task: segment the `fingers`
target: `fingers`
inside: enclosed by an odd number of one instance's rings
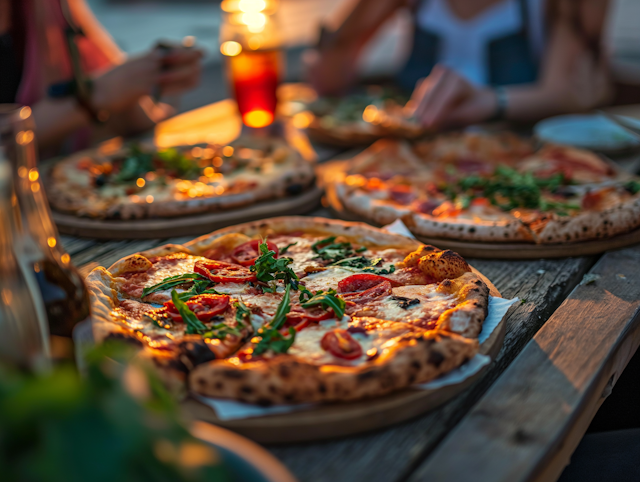
[[[426,128],[436,128],[447,124],[449,116],[454,109],[474,93],[475,89],[464,78],[445,67],[435,66],[431,74],[415,89],[413,101],[416,105],[414,114]]]
[[[199,63],[203,56],[203,51],[198,49],[188,48],[177,48],[169,51],[162,57],[162,65],[169,68],[176,66],[195,63]]]
[[[201,74],[201,68],[199,63],[195,64],[188,64],[177,67],[162,73],[159,77],[158,82],[162,89],[163,94],[172,94],[195,87],[199,83]]]

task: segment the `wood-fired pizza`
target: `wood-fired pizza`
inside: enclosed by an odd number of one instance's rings
[[[427,237],[486,242],[530,242],[542,244],[566,243],[611,237],[640,227],[640,179],[618,170],[615,166],[590,152],[563,146],[547,145],[535,152],[530,143],[513,135],[450,134],[412,145],[384,139],[370,147],[332,177],[330,182],[339,201],[348,210],[376,223],[385,224],[401,218],[414,234]]]
[[[303,159],[298,152],[279,139],[267,138],[242,138],[226,146],[208,145],[158,149],[154,147],[132,144],[107,154],[99,149],[74,155],[58,163],[52,168],[47,186],[48,199],[54,209],[86,217],[116,219],[132,219],[176,216],[215,211],[247,205],[262,201],[301,193],[314,182],[313,166]]]
[[[422,382],[429,381],[463,364],[478,352],[478,336],[487,313],[489,287],[461,256],[359,223],[304,217],[282,217],[225,228],[182,245],[168,245],[124,258],[108,268],[95,268],[87,277],[93,311],[93,333],[98,343],[115,337],[133,341],[141,348],[141,355],[151,360],[168,384],[181,389],[186,382],[191,392],[264,405],[303,402],[346,401],[379,396]]]

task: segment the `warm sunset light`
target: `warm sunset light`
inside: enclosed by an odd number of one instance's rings
[[[253,110],[243,115],[243,121],[248,127],[259,128],[264,127],[270,125],[273,121],[274,117],[273,113],[263,110]]]
[[[145,179],[141,178],[138,178],[136,182],[136,185],[141,188],[145,186]]]
[[[226,41],[220,45],[220,50],[223,55],[232,57],[240,54],[242,50],[242,46],[238,42],[232,41]]]
[[[263,0],[240,0],[238,3],[238,9],[243,12],[259,12],[263,11],[267,7],[267,3]]]

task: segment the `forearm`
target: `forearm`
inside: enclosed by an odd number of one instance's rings
[[[562,114],[576,110],[567,106],[566,97],[559,92],[555,92],[534,84],[525,86],[511,86],[506,89],[507,101],[505,116],[506,119],[516,121],[535,121],[549,116]]]
[[[78,129],[90,123],[90,118],[88,114],[78,103],[76,99],[72,97],[60,99],[45,98],[32,106],[33,115],[36,125],[36,130],[40,147],[45,149],[54,146],[67,136]]]

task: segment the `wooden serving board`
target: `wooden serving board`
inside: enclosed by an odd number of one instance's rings
[[[255,204],[239,208],[173,218],[140,219],[136,220],[110,220],[83,218],[69,214],[52,211],[52,216],[60,233],[77,236],[104,239],[150,239],[205,234],[226,226],[274,216],[302,214],[310,211],[319,205],[322,194],[322,190],[314,185],[302,194],[279,199],[259,202]]]
[[[407,389],[382,397],[354,402],[319,405],[309,409],[285,414],[272,415],[225,421],[218,419],[213,409],[190,397],[182,403],[183,408],[189,416],[227,428],[256,441],[260,443],[277,444],[314,441],[347,436],[378,429],[408,420],[433,409],[449,400],[480,378],[490,365],[486,365],[477,373],[457,384],[430,390]],[[495,358],[501,349],[505,334],[505,323],[503,319],[490,336],[480,347],[480,353]],[[474,269],[490,288],[491,295],[500,297],[500,293],[488,279]]]
[[[559,258],[594,255],[640,243],[640,227],[636,230],[609,238],[563,244],[544,244],[524,243],[474,242],[415,235],[416,239],[426,244],[430,244],[442,249],[450,249],[465,257],[497,259],[524,259]],[[323,181],[326,194],[325,198],[330,209],[338,218],[350,221],[366,222],[375,226],[382,226],[373,221],[351,211],[344,206],[336,194],[334,186],[331,182],[332,171],[337,171],[345,167],[348,161],[340,160],[321,165]]]

